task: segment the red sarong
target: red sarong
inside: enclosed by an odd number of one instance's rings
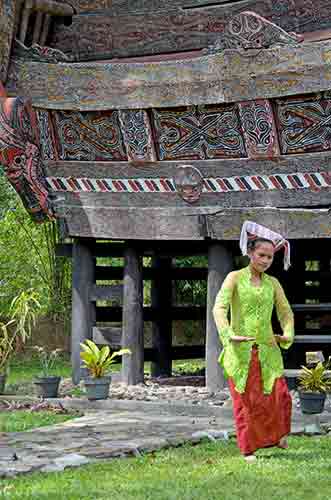
[[[229,379],[229,385],[233,403],[233,408],[237,437],[238,446],[242,454],[247,455],[254,453],[257,449],[274,446],[278,444],[281,438],[289,434],[291,426],[291,418],[292,400],[288,390],[287,383],[283,377],[276,379],[271,394],[264,394],[260,364],[258,356],[258,348],[254,346],[252,350],[251,360],[245,393],[237,393],[232,379]]]

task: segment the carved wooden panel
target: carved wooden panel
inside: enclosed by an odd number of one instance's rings
[[[37,124],[36,115],[29,102],[18,98],[9,98],[5,99],[0,99],[0,163],[3,165],[6,176],[21,198],[25,207],[35,221],[40,222],[47,220],[53,216],[53,212],[52,205],[46,185],[46,181],[40,154],[40,147],[39,132]]]
[[[245,139],[246,150],[250,158],[262,158],[276,156],[280,154],[279,150],[277,134],[272,108],[269,100],[261,100],[241,102],[238,105],[241,122]]]
[[[207,159],[233,157],[246,157],[243,135],[240,128],[238,112],[236,107],[232,105],[222,106],[200,107],[181,109],[153,110],[155,127],[156,145],[160,160],[189,159]]]
[[[39,129],[40,140],[41,154],[42,160],[54,160],[58,159],[58,155],[55,146],[55,142],[53,125],[51,121],[51,111],[42,109],[37,109],[36,113]]]
[[[81,113],[77,112],[60,112],[54,112],[54,118],[57,148],[59,152],[59,158],[66,160],[78,160],[82,161],[93,160],[97,161],[116,160],[123,160],[127,159],[118,115],[118,111],[94,112]]]
[[[256,0],[216,6],[203,9],[179,9],[177,3],[168,3],[163,10],[158,11],[150,9],[146,12],[122,12],[120,16],[116,14],[116,10],[103,13],[84,14],[73,16],[73,22],[71,26],[56,25],[53,40],[51,45],[65,52],[74,52],[78,58],[98,59],[98,57],[113,56],[120,57],[161,53],[165,53],[203,48],[217,41],[218,36],[224,29],[229,20],[235,15],[246,10],[254,11],[289,32],[294,31],[301,33],[324,29],[331,26],[330,4],[328,0]]]
[[[331,99],[320,95],[306,96],[277,100],[276,109],[278,122],[280,145],[283,154],[300,153],[315,151],[331,150]]]
[[[0,81],[5,82],[7,75],[7,70],[8,66],[12,40],[14,36],[15,22],[16,9],[17,5],[13,0],[1,0],[0,3]]]
[[[148,114],[145,110],[119,110],[119,116],[126,149],[129,160],[141,161],[142,160],[151,161],[156,160],[155,150],[153,140],[151,126]]]
[[[284,46],[266,50],[253,48],[250,54],[242,50],[228,50],[221,54],[198,57],[177,61],[130,63],[49,64],[18,60],[13,60],[9,69],[7,89],[15,95],[31,96],[35,105],[46,108],[74,110],[144,109],[190,105],[219,103],[271,98],[330,90],[330,61],[331,41],[321,43],[309,43],[296,46]]]

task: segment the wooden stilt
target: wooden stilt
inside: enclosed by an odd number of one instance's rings
[[[31,14],[32,4],[31,0],[25,3],[25,6],[22,12],[19,35],[19,39],[24,45],[28,27],[29,19]]]
[[[51,17],[49,14],[45,14],[44,16],[44,20],[42,28],[42,32],[40,38],[40,45],[42,46],[46,45],[46,43],[50,27],[51,21]]]
[[[135,248],[128,248],[124,253],[125,262],[124,271],[123,309],[122,338],[122,346],[131,350],[131,355],[123,355],[122,368],[121,381],[129,385],[132,385],[144,382],[144,330],[143,307],[143,290],[142,267],[142,261]]]
[[[216,296],[226,276],[233,268],[233,261],[232,256],[228,249],[222,244],[214,243],[209,247],[208,256],[208,280],[207,303],[206,347],[206,385],[210,391],[216,391],[222,389],[225,383],[223,374],[220,366],[218,360],[221,348],[217,329],[213,317],[213,309]]]
[[[34,28],[33,35],[33,44],[39,43],[41,34],[43,21],[44,15],[42,12],[37,12],[36,15]]]
[[[90,292],[95,282],[95,261],[92,254],[90,245],[82,240],[76,240],[73,245],[72,274],[72,315],[71,346],[72,378],[74,383],[78,384],[81,378],[86,374],[85,370],[81,368],[80,351],[80,343],[88,339],[92,339],[92,332],[95,321],[95,302],[90,301]]]
[[[154,257],[152,266],[157,270],[155,278],[152,282],[151,297],[152,306],[156,311],[156,318],[153,323],[152,334],[152,346],[155,351],[155,360],[151,364],[151,373],[153,377],[166,376],[171,376],[172,370],[171,348],[172,346],[172,322],[171,313],[172,291],[171,268],[171,258],[166,258]]]

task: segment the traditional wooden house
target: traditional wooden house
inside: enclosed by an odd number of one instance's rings
[[[216,293],[238,252],[238,240],[241,224],[247,219],[258,221],[290,238],[293,245],[292,268],[286,275],[278,270],[296,314],[296,345],[286,363],[301,360],[302,349],[327,348],[331,340],[328,328],[331,305],[330,226],[331,184],[331,1],[323,0],[180,0],[1,0],[0,77],[11,99],[2,99],[0,123],[0,153],[7,175],[37,223],[54,218],[61,219],[72,242],[70,249],[73,262],[72,349],[74,381],[80,380],[79,342],[86,338],[130,347],[133,354],[123,359],[122,377],[127,384],[143,381],[143,358],[153,360],[153,374],[169,375],[173,358],[204,356],[204,346],[175,348],[171,341],[172,319],[206,319],[206,384],[215,390],[222,385],[222,375],[217,362],[220,346],[211,312]],[[174,307],[171,302],[172,279],[208,279],[207,307]],[[208,254],[208,268],[175,268],[171,262],[174,256]],[[96,266],[98,256],[125,256],[124,269]],[[143,279],[152,279],[152,307],[143,308]],[[152,348],[144,351],[144,321],[153,321]],[[99,307],[98,301],[122,295],[122,307]],[[100,280],[123,279],[123,288],[100,285]],[[142,256],[153,256],[153,268],[142,268]],[[122,320],[121,329],[99,325]]]

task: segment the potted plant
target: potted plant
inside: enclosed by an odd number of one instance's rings
[[[302,412],[306,414],[318,414],[323,412],[327,392],[331,391],[331,380],[328,376],[327,371],[330,363],[323,364],[322,362],[318,362],[314,367],[309,368],[305,366],[302,366],[302,370],[298,377],[299,395]]]
[[[83,350],[80,354],[83,364],[87,369],[90,375],[90,376],[84,379],[88,399],[91,400],[107,399],[109,392],[109,388],[111,381],[111,376],[106,374],[109,373],[111,365],[115,363],[115,358],[124,354],[131,354],[130,349],[122,349],[111,354],[109,346],[103,346],[100,350],[94,342],[90,340],[86,340],[85,342],[80,344]]]
[[[38,389],[38,395],[43,398],[56,398],[58,395],[58,391],[61,378],[60,376],[57,376],[52,373],[56,362],[61,351],[60,349],[48,351],[43,347],[39,346],[34,346],[33,348],[37,353],[40,363],[41,371],[40,376],[35,378],[34,383]]]
[[[12,320],[6,323],[0,322],[0,394],[4,393],[7,375],[8,371],[9,361],[14,351],[15,339],[16,339],[15,330],[8,328],[15,322]]]
[[[23,291],[12,300],[9,312],[10,320],[6,323],[0,321],[0,394],[4,393],[6,379],[9,367],[10,359],[19,345],[24,345],[27,339],[31,334],[32,328],[36,322],[37,311],[41,306],[38,299],[38,294],[32,289],[28,289],[27,291]]]

